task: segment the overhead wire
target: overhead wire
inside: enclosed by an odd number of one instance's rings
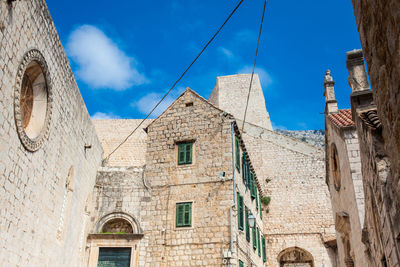
[[[147,115],[134,129],[122,142],[103,159],[103,165],[105,164],[108,159],[109,161],[110,156],[116,152],[136,131],[154,111],[169,94],[175,87],[178,83],[184,76],[192,66],[203,53],[219,33],[225,25],[233,15],[239,7],[240,7],[244,0],[240,0],[240,1],[232,11],[212,37],[206,44],[191,63],[174,83],[171,87],[164,95]]]
[[[255,68],[258,54],[259,46],[262,30],[263,22],[266,8],[267,0],[264,0],[264,4],[260,24],[259,32],[258,36],[256,49],[255,54],[253,65],[250,82],[247,98],[245,110],[243,120],[242,128],[242,132],[243,132],[246,118],[249,101],[250,96],[251,92],[253,79],[254,75]]]

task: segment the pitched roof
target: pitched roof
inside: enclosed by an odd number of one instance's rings
[[[328,118],[338,127],[343,127],[354,126],[355,124],[353,120],[352,119],[352,113],[350,109],[341,109],[343,110],[339,110],[338,113],[332,113],[328,115]]]

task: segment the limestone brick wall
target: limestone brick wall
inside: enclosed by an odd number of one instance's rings
[[[397,240],[397,246],[399,250],[400,244],[400,177],[400,97],[398,93],[400,86],[400,35],[398,34],[400,26],[400,2],[396,0],[381,1],[377,0],[353,0],[354,11],[361,42],[367,65],[375,102],[377,106],[378,114],[379,118],[382,123],[382,131],[385,145],[384,149],[390,160],[392,172],[392,178],[388,179],[386,188],[387,192],[389,206],[387,208],[389,211],[393,226],[393,234]]]
[[[238,75],[233,75],[217,77],[217,82],[209,98],[209,101],[223,110],[233,115],[236,119],[243,120],[249,89],[251,78],[251,74],[236,74]],[[269,115],[266,108],[264,96],[258,75],[254,74],[246,117],[246,121],[265,128],[272,130],[272,127]]]
[[[145,237],[148,243],[146,250],[146,266],[153,266],[159,264],[164,264],[176,266],[223,266],[223,252],[230,250],[230,209],[233,203],[233,196],[238,192],[233,188],[232,173],[232,131],[231,127],[232,119],[222,111],[214,107],[189,89],[162,115],[148,127],[148,140],[145,176],[152,190],[152,200],[149,204],[152,209],[147,219],[150,223],[145,231]],[[192,210],[193,222],[192,227],[186,228],[175,228],[176,204],[179,202],[193,202]],[[193,164],[177,166],[177,142],[193,140]],[[232,222],[234,241],[234,257],[231,261],[233,266],[237,266],[238,260],[236,241],[244,234],[238,231],[236,204],[233,208]],[[263,266],[259,256],[252,260],[259,266]],[[220,172],[225,172],[225,179],[220,178]],[[186,103],[194,103],[187,107]],[[242,248],[247,249],[248,244]]]
[[[324,155],[323,151],[300,141],[254,125],[246,123],[243,136],[247,148],[258,176],[266,195],[271,196],[271,202],[268,207],[269,213],[263,216],[264,228],[264,233],[267,243],[267,266],[279,266],[278,256],[281,251],[294,246],[304,249],[311,253],[314,259],[315,266],[335,266],[335,258],[330,256],[331,251],[325,246],[325,242],[330,241],[335,238],[334,223],[332,217],[332,210],[330,206],[329,193],[325,183]]]
[[[45,2],[40,0],[14,1],[11,5],[6,1],[0,1],[0,181],[0,261],[2,266],[82,266],[85,243],[85,232],[85,205],[95,183],[96,171],[101,162],[102,150],[91,121],[81,96]],[[19,65],[25,53],[32,48],[38,49],[42,54],[47,64],[52,85],[52,107],[50,118],[49,133],[42,146],[36,152],[30,152],[24,148],[18,136],[14,114],[14,89]]]
[[[147,136],[144,128],[153,120],[149,119],[144,122],[126,142],[116,151],[109,158],[105,164],[108,166],[123,166],[128,167],[137,166],[137,167],[145,165],[146,144]],[[140,123],[143,119],[106,119],[104,120],[93,120],[93,124],[95,125],[96,131],[104,151],[104,157],[106,157],[130,134]]]
[[[364,226],[365,207],[364,198],[364,193],[361,170],[361,164],[359,150],[358,137],[355,127],[341,129],[336,126],[327,118],[326,121],[326,129],[325,133],[327,146],[326,150],[327,168],[327,182],[330,193],[333,213],[332,215],[334,219],[345,212],[349,218],[349,233],[344,233],[340,228],[336,233],[338,252],[339,266],[345,266],[346,253],[342,236],[347,234],[350,240],[352,257],[355,266],[371,266],[366,253],[366,248],[362,241],[362,230]],[[332,152],[333,146],[336,146],[339,161],[340,179],[340,188],[336,189],[334,184],[333,171],[333,157]]]

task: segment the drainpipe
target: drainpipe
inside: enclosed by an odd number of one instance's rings
[[[233,183],[233,203],[230,208],[230,235],[231,233],[230,247],[232,255],[234,254],[234,247],[233,242],[234,238],[233,231],[233,219],[232,221],[233,213],[233,207],[237,206],[236,205],[236,195],[235,191],[236,187],[235,174],[235,139],[234,128],[234,124],[232,121],[231,125],[232,137],[232,169],[233,179],[232,177]],[[229,261],[229,266],[231,266],[231,264]]]

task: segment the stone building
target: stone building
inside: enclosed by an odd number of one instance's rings
[[[97,171],[102,159],[102,148],[76,83],[56,30],[44,1],[0,1],[0,197],[0,266],[81,266],[84,257],[87,233],[85,227],[88,217],[87,205],[94,187]]]
[[[208,102],[189,88],[155,120],[147,120],[120,148],[110,155],[116,146],[139,124],[140,120],[101,120],[92,122],[83,101],[44,0],[26,1],[0,1],[0,141],[0,230],[1,234],[0,265],[11,266],[99,266],[108,262],[118,262],[131,266],[337,266],[336,245],[328,191],[325,186],[324,155],[322,150],[273,131],[259,79],[255,76],[246,123],[242,122],[250,75],[235,75],[217,78],[217,83]]]
[[[349,84],[352,90],[351,99],[351,110],[338,110],[333,88],[334,83],[329,72],[325,75],[326,119],[326,133],[327,183],[330,189],[332,204],[335,215],[335,224],[337,232],[339,259],[349,266],[398,266],[399,262],[398,244],[399,240],[397,232],[398,223],[395,214],[399,211],[392,199],[393,188],[388,188],[389,183],[393,182],[393,169],[383,134],[383,126],[378,116],[378,112],[373,97],[373,92],[370,88],[361,49],[347,52],[347,67],[349,71]]]
[[[380,190],[377,206],[383,206],[385,216],[381,220],[385,219],[386,227],[377,230],[385,237],[383,245],[385,252],[385,257],[388,262],[388,266],[398,266],[400,261],[400,98],[399,94],[400,82],[400,37],[398,33],[400,26],[400,2],[395,0],[384,1],[370,0],[353,0],[354,12],[361,42],[365,57],[372,88],[372,95],[369,94],[376,106],[376,114],[381,124],[379,144],[380,148],[374,148],[381,158],[385,158],[389,171],[386,178],[382,182],[380,186],[374,188]],[[366,138],[365,151],[373,149],[373,141]]]

